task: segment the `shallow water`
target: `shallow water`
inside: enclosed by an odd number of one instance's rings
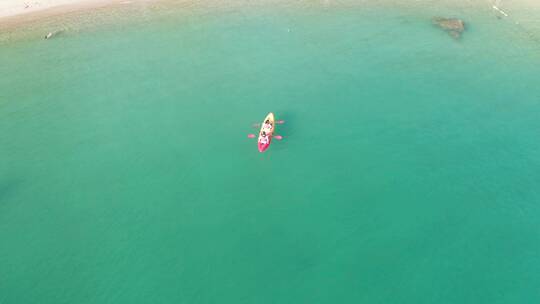
[[[534,32],[525,31],[508,19],[496,19],[491,11],[427,7],[422,10],[381,6],[281,5],[271,7],[189,8],[147,15],[142,23],[112,25],[58,36],[51,40],[25,40],[0,47],[0,303],[509,303],[532,303],[540,301],[540,140],[539,45]],[[271,110],[287,122],[276,129],[285,138],[261,155],[246,133]],[[463,17],[469,28],[457,42],[430,23],[433,15]]]

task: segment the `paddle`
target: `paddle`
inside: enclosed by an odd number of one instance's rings
[[[258,128],[262,125],[260,123],[256,123],[252,125],[254,128]],[[286,122],[283,120],[279,120],[274,122],[277,124],[282,124]]]
[[[284,138],[280,135],[274,135],[276,136],[271,136],[274,138],[278,140],[282,140]],[[250,138],[254,138],[257,136],[254,134],[248,134],[248,136],[246,137]]]

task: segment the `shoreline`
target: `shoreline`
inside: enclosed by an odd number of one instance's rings
[[[437,16],[437,11],[450,11],[445,17],[459,17],[469,10],[479,10],[498,18],[507,20],[532,32],[540,33],[540,1],[524,0],[420,0],[413,1],[407,0],[323,0],[317,3],[306,1],[266,0],[255,2],[247,0],[233,0],[229,1],[204,0],[198,1],[188,0],[38,0],[2,0],[0,4],[0,43],[14,40],[18,40],[18,36],[42,37],[59,32],[76,30],[91,25],[114,22],[121,19],[135,21],[146,18],[148,11],[161,10],[165,11],[177,8],[184,8],[220,9],[233,10],[252,7],[262,7],[284,6],[289,8],[298,7],[302,9],[317,6],[325,8],[334,7],[353,7],[358,8],[375,6],[402,9],[415,14],[424,10],[431,11]],[[464,20],[466,24],[470,21]]]
[[[21,13],[16,13],[12,15],[6,15],[6,11],[1,12],[1,8],[5,8],[6,4],[0,5],[0,44],[10,43],[17,41],[50,38],[59,33],[72,33],[106,24],[111,24],[117,21],[137,21],[144,17],[144,13],[149,9],[153,9],[160,0],[74,0],[66,4],[66,0],[50,0],[47,6],[44,5],[31,11],[25,11]],[[25,1],[19,0],[7,0],[12,2],[22,3]],[[184,0],[178,2],[186,2]]]
[[[15,31],[20,32],[32,27],[32,25],[41,23],[46,24],[61,20],[63,17],[70,18],[85,18],[85,16],[95,12],[99,12],[104,15],[111,11],[126,8],[145,8],[153,3],[161,2],[158,0],[32,0],[28,1],[22,0],[5,0],[9,2],[0,4],[0,35]],[[33,3],[33,7],[24,8],[27,3]]]
[[[63,11],[67,12],[80,9],[91,8],[109,5],[120,4],[127,4],[133,2],[132,0],[77,0],[73,1],[67,0],[4,0],[0,5],[0,22],[16,18],[26,18],[50,11],[54,11],[59,12]]]
[[[58,15],[81,12],[89,10],[110,7],[117,7],[144,4],[158,1],[156,0],[70,0],[39,0],[35,1],[15,0],[5,0],[8,2],[0,4],[0,26],[8,25],[13,23],[17,23],[36,20],[45,17],[54,17]]]
[[[0,25],[8,20],[22,19],[52,12],[60,13],[107,6],[127,5],[154,2],[167,2],[162,0],[2,0],[0,3]],[[411,2],[404,0],[369,0],[347,1],[349,0],[338,1],[322,0],[319,5],[326,6],[330,6],[344,4],[350,4],[363,6],[378,3],[383,5],[388,4],[411,6],[423,5],[430,6],[436,5],[461,7],[466,6],[479,6],[489,8],[503,16],[508,17],[507,9],[520,8],[529,8],[534,10],[540,12],[540,1],[530,0],[453,0],[418,0]],[[193,1],[193,3],[206,4],[211,4],[212,2],[216,5],[243,5],[238,1],[210,1]],[[260,4],[267,3],[272,4],[287,3],[288,1],[260,1]],[[249,5],[252,4],[248,1],[243,4]],[[170,2],[187,2],[182,0]]]
[[[67,13],[80,10],[110,6],[126,6],[152,2],[167,2],[162,0],[4,0],[0,2],[0,24],[18,19],[35,18],[42,14],[46,15]],[[383,4],[395,4],[399,6],[413,6],[422,5],[431,6],[435,5],[460,7],[465,6],[478,6],[489,8],[505,17],[509,17],[508,9],[519,8],[530,8],[540,13],[540,2],[532,0],[515,0],[511,1],[503,0],[459,0],[455,1],[447,0],[417,0],[412,3],[407,1],[399,0],[385,0],[381,1],[373,0],[347,1],[332,1],[326,0],[319,3],[323,6],[328,6],[344,4],[350,4],[363,6],[376,3]],[[241,1],[225,1],[216,1],[214,5],[238,5],[242,6]],[[193,3],[203,4],[204,3],[212,5],[213,0],[208,1],[193,1]],[[278,4],[286,1],[261,1],[260,4],[267,2]],[[187,2],[185,1],[171,1],[174,2]],[[252,3],[246,2],[246,6]]]

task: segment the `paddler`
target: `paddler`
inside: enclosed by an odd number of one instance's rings
[[[261,135],[260,143],[264,145],[266,145],[268,142],[269,141],[267,135],[266,137],[266,133],[263,131]]]
[[[267,132],[270,132],[271,131],[273,126],[272,125],[269,120],[266,120],[263,126],[263,130],[267,130]]]

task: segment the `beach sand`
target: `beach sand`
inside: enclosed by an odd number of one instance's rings
[[[166,2],[158,0],[4,0],[0,2],[0,23],[4,21],[7,17],[20,16],[36,14],[54,10],[55,13],[62,13],[71,12],[78,9],[85,9],[95,7],[101,7],[107,5],[127,5],[145,2]],[[337,5],[344,4],[367,5],[375,3],[383,4],[387,3],[392,4],[410,6],[427,5],[431,6],[436,5],[446,6],[465,7],[476,6],[490,8],[506,17],[510,14],[507,10],[520,9],[532,9],[540,13],[540,1],[530,0],[452,0],[418,0],[414,1],[394,0],[372,1],[368,0],[352,1],[335,1],[325,0],[320,2],[323,5]],[[191,1],[194,2],[204,2],[213,3],[217,5],[231,5],[244,3],[252,5],[252,2],[240,1]],[[288,2],[286,1],[260,1],[269,3],[276,2]],[[177,2],[187,2],[185,1],[167,1],[172,3]]]
[[[71,33],[122,20],[140,20],[144,13],[153,8],[157,0],[36,0],[32,1],[16,0],[8,0],[0,2],[0,44],[29,39],[41,39],[45,37],[55,37],[59,33]]]
[[[6,23],[11,23],[18,20],[22,21],[26,19],[35,19],[40,16],[60,15],[76,11],[92,8],[108,6],[127,6],[151,2],[184,3],[188,1],[141,0],[140,0],[2,0],[0,3],[0,25]],[[347,0],[343,1],[333,1],[325,0],[320,2],[324,5],[359,5],[359,6],[376,4],[383,5],[410,6],[414,7],[419,6],[434,6],[464,8],[476,6],[493,10],[494,13],[499,14],[503,17],[509,17],[515,12],[519,12],[523,10],[532,11],[540,14],[540,1],[532,0],[451,0],[418,0],[414,1],[396,0],[385,0],[375,1],[369,0],[351,1]],[[191,1],[194,3],[199,3],[230,6],[239,5],[254,5],[254,3],[249,1]],[[269,4],[289,1],[260,1]]]
[[[157,0],[32,0],[28,1],[24,0],[5,0],[0,2],[0,35],[8,33],[33,31],[41,25],[45,25],[44,30],[47,24],[61,23],[65,20],[73,20],[69,23],[77,23],[77,19],[81,23],[85,23],[88,18],[95,18],[95,15],[107,15],[107,12],[120,8],[142,8],[146,9],[151,3],[158,2]]]
[[[130,3],[130,0],[4,0],[0,2],[0,18],[25,15],[30,14],[34,14],[48,10],[61,8],[67,11],[71,11],[75,8],[86,8],[118,3]]]

